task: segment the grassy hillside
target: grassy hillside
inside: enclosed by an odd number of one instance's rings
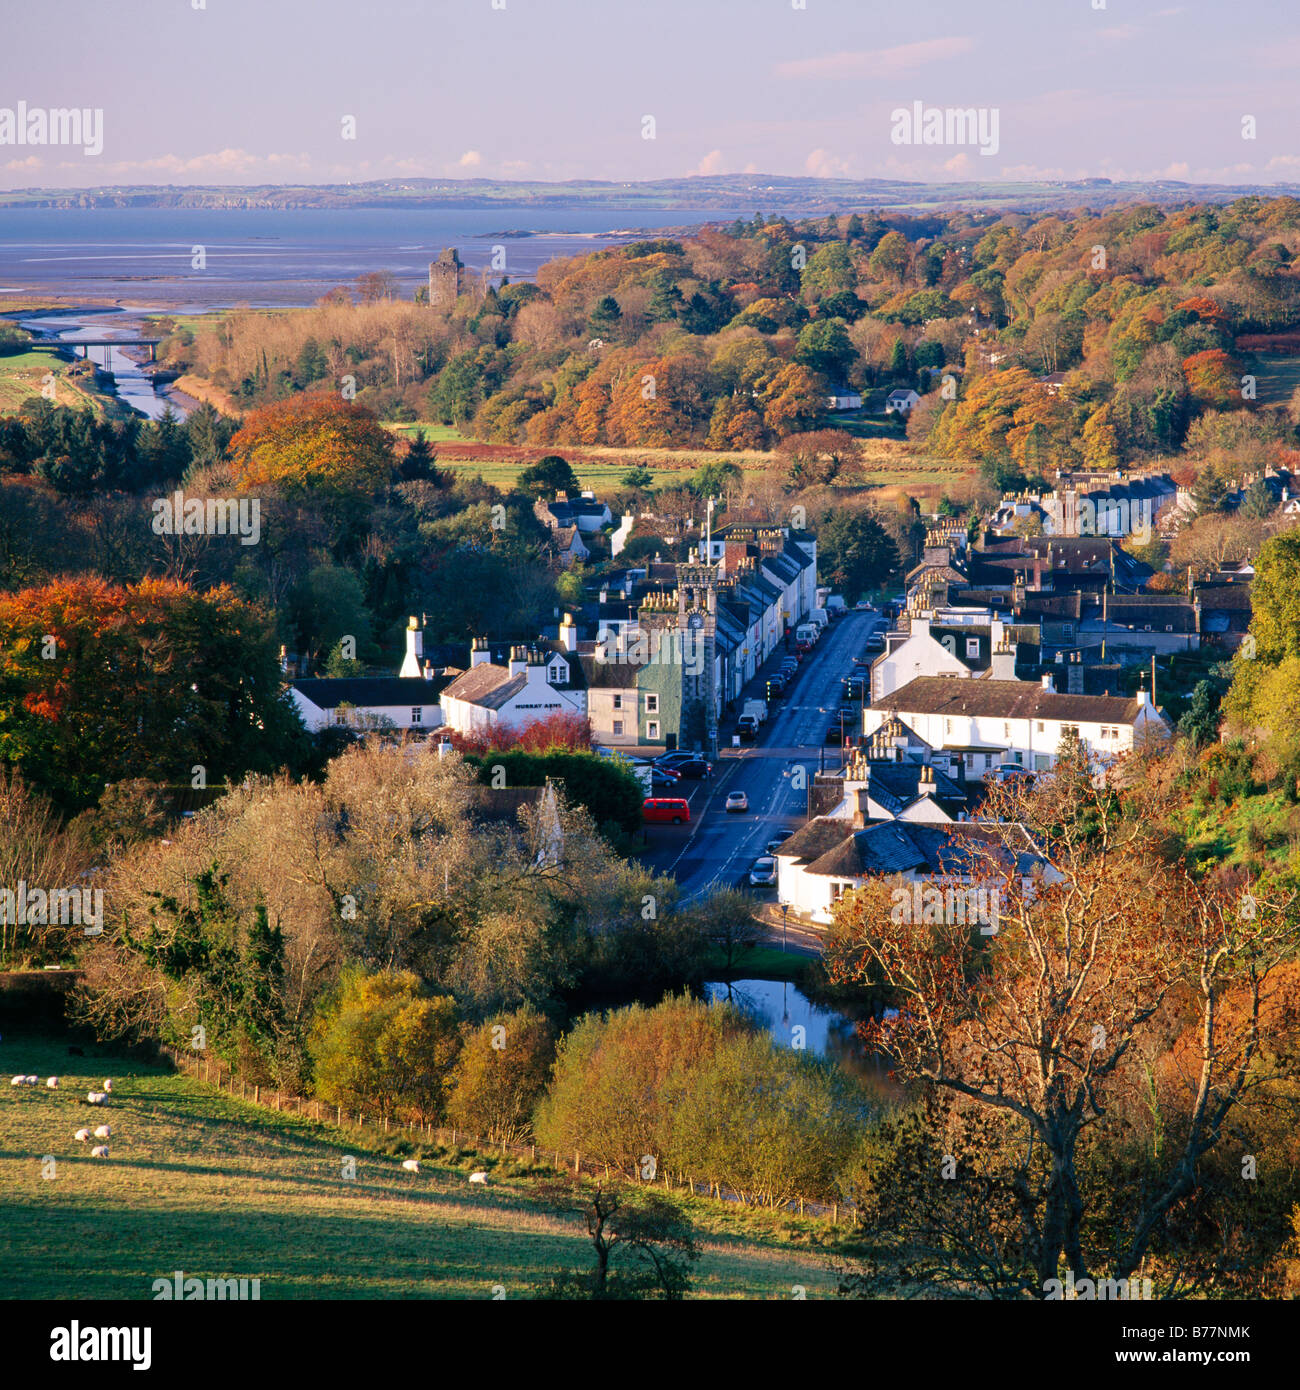
[[[151,1282],[178,1269],[194,1275],[260,1278],[262,1298],[491,1298],[493,1284],[505,1285],[507,1299],[535,1295],[561,1267],[588,1267],[592,1250],[577,1220],[552,1215],[529,1196],[535,1179],[552,1171],[454,1151],[423,1154],[419,1175],[402,1171],[403,1144],[379,1152],[374,1135],[341,1130],[236,1100],[182,1074],[113,1057],[71,1058],[63,1042],[7,1036],[0,1043],[0,1291],[15,1298],[152,1298]],[[808,1248],[826,1225],[687,1198],[706,1245],[694,1279],[697,1297],[789,1298],[792,1285],[804,1285],[808,1298],[832,1296],[835,1280],[827,1257]],[[110,1160],[96,1160],[72,1137],[78,1127],[111,1124]],[[107,1074],[115,1079],[110,1108],[91,1107],[84,1094]],[[487,1167],[494,1177],[487,1190],[468,1187],[467,1175]],[[10,1077],[20,1071],[40,1074],[40,1087],[10,1087]],[[345,1154],[358,1159],[355,1181],[340,1178]],[[53,1154],[58,1176],[43,1180],[40,1160]],[[57,1092],[44,1087],[50,1073],[62,1078]]]
[[[45,376],[51,372],[55,377],[55,404],[76,408],[89,406],[99,414],[105,413],[106,397],[89,388],[94,380],[88,374],[75,378],[68,375],[71,364],[48,350],[30,350],[0,356],[0,413],[15,413],[28,398],[40,397]]]

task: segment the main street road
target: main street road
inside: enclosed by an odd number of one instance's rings
[[[830,721],[839,717],[843,677],[853,671],[853,657],[860,655],[869,633],[884,623],[878,614],[854,611],[829,626],[801,665],[783,700],[773,701],[756,743],[723,749],[712,780],[696,783],[683,782],[683,793],[690,795],[692,823],[685,827],[647,825],[648,851],[640,856],[649,868],[674,874],[689,900],[715,889],[736,886],[771,839],[802,824],[807,813],[807,791],[792,786],[792,772],[798,765],[805,768],[804,788],[809,785],[824,753],[827,768],[839,766],[840,748],[822,743]],[[727,813],[723,808],[728,792],[745,791],[750,805],[746,813]],[[856,707],[844,726],[847,734],[860,733]],[[762,695],[766,669],[745,695]],[[730,742],[730,725],[724,725],[723,736]]]

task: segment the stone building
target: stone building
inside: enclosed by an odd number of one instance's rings
[[[460,294],[463,283],[463,268],[457,251],[454,247],[443,249],[436,261],[429,263],[429,305],[446,311],[453,307]]]

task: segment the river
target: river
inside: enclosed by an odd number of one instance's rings
[[[196,403],[167,384],[156,385],[144,369],[145,365],[123,350],[142,335],[137,322],[149,312],[141,308],[124,307],[119,309],[98,311],[90,309],[16,317],[19,325],[42,338],[71,339],[90,337],[112,337],[121,341],[122,348],[96,346],[89,349],[94,362],[112,372],[115,379],[114,387],[100,387],[107,394],[113,394],[127,407],[151,419],[159,419],[169,407],[179,419],[184,419]]]

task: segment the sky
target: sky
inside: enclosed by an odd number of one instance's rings
[[[1173,179],[1217,183],[1300,182],[1300,0],[924,0],[362,0],[62,0],[56,5],[0,2],[0,188],[162,184],[331,183],[409,177],[627,181],[725,172],[935,180]],[[102,112],[102,148],[16,144],[19,102],[27,109],[76,108]],[[895,112],[914,108],[983,112],[982,139],[945,127],[945,143],[917,144]]]

